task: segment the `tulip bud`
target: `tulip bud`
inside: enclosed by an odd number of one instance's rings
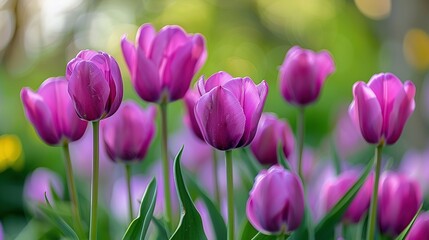
[[[360,129],[362,135],[367,142],[373,144],[379,144],[385,141],[386,144],[394,144],[399,138],[407,120],[413,112],[415,107],[414,94],[415,96],[415,85],[410,81],[406,81],[403,85],[398,77],[390,73],[381,73],[373,76],[367,85],[363,82],[354,83],[353,90],[354,99],[349,108],[349,113],[354,122]]]
[[[83,50],[73,59],[67,64],[66,77],[69,82],[68,91],[72,99],[76,112],[81,119],[88,121],[97,121],[109,117],[115,113],[119,107],[123,96],[123,90],[122,79],[119,67],[115,59],[106,53],[89,50]]]
[[[267,113],[263,113],[259,122],[256,134],[254,139],[250,145],[250,148],[253,153],[258,161],[262,164],[268,164],[273,165],[278,163],[277,154],[277,148],[280,143],[284,154],[288,160],[294,148],[294,138],[293,133],[288,123],[278,119],[275,114]]]
[[[257,86],[249,77],[241,78],[233,78],[228,74],[224,72],[218,72],[209,77],[205,83],[203,76],[198,83],[198,88],[201,95],[195,106],[195,117],[206,142],[215,148],[221,150],[228,150],[249,145],[254,138],[259,120],[264,106],[268,91],[268,86],[264,80]]]
[[[205,61],[207,56],[204,37],[199,34],[187,34],[183,29],[178,26],[166,26],[157,33],[151,24],[144,24],[139,29],[136,37],[136,41],[135,45],[123,37],[121,41],[121,45],[123,54],[131,76],[131,80],[134,87],[139,96],[144,100],[150,102],[157,102],[166,101],[171,102],[183,98],[189,88],[192,79],[196,72],[201,68]]]
[[[429,235],[429,212],[424,212],[419,215],[412,227],[406,238],[406,240],[418,240],[427,239]]]
[[[36,93],[31,91],[28,87],[21,90],[21,97],[26,115],[43,141],[50,145],[55,145],[59,144],[63,141],[67,141],[71,142],[80,139],[83,135],[87,126],[87,122],[80,120],[74,110],[72,102],[68,94],[67,89],[68,84],[64,77],[58,77],[54,78],[50,78],[44,81]]]
[[[382,174],[380,181],[378,197],[378,221],[380,232],[389,235],[398,235],[405,229],[417,212],[422,202],[422,193],[420,187],[416,181],[410,179],[405,175],[392,172],[386,172]]]
[[[120,107],[117,113],[111,117],[103,121],[101,124],[103,135],[103,139],[107,153],[112,161],[138,161],[144,158],[155,135],[156,128],[155,124],[156,108],[150,105],[146,110],[142,109],[139,105],[132,101],[125,101]]]
[[[305,106],[316,101],[320,93],[323,84],[327,77],[335,71],[335,65],[331,56],[327,51],[321,51],[320,53],[316,53],[310,50],[304,49],[294,45],[288,52],[280,69],[280,89],[282,94],[286,101],[287,101],[291,104],[299,106]]]
[[[304,215],[304,203],[303,186],[298,177],[294,174],[277,165],[273,165],[270,169],[261,171],[256,178],[247,203],[246,208],[247,217],[252,225],[259,231],[266,234],[275,234],[284,231],[289,232],[297,229],[300,225]]]

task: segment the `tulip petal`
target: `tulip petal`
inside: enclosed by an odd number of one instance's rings
[[[151,24],[145,23],[147,24],[144,24],[138,29],[136,39],[137,46],[144,51],[145,55],[148,56],[150,55],[149,51],[151,50],[153,41],[155,37],[156,33],[155,29],[154,28]]]
[[[134,77],[131,79],[135,89],[140,97],[144,100],[150,102],[156,102],[160,99],[161,93],[161,88],[159,76],[158,71],[155,65],[150,60],[146,58],[145,54],[139,50],[137,52],[137,66],[133,75]]]
[[[320,89],[327,77],[335,71],[335,64],[332,57],[330,53],[326,51],[322,51],[316,55],[316,65],[318,69],[317,86],[319,92],[321,90]]]
[[[121,47],[124,58],[131,76],[132,78],[133,76],[131,75],[135,72],[134,68],[136,67],[135,60],[136,62],[136,51],[135,47],[132,43],[127,40],[126,36],[123,36],[121,40]]]
[[[177,26],[167,26],[162,28],[158,34],[154,39],[152,44],[152,48],[150,54],[150,59],[160,71],[161,74],[164,70],[165,65],[165,61],[176,51],[176,49],[185,44],[189,40],[185,33],[183,29]]]
[[[240,103],[231,92],[225,89],[221,85],[208,93],[202,96],[195,106],[195,114],[197,122],[207,143],[220,150],[228,150],[236,147],[240,140],[244,132],[246,119]]]
[[[204,88],[204,93],[209,91],[218,86],[222,86],[233,78],[231,75],[226,72],[220,71],[210,76],[207,80],[205,84],[203,84]],[[200,88],[200,94],[203,94],[201,90]],[[200,81],[199,83],[199,89],[200,87]]]
[[[188,113],[185,117],[185,123],[192,131],[197,137],[203,141],[204,141],[204,137],[203,136],[196,120],[194,111],[195,105],[199,98],[200,97],[198,93],[194,90],[190,89],[187,93],[184,98],[184,102]]]
[[[121,74],[119,67],[117,63],[112,57],[108,56],[108,62],[109,60],[108,66],[110,66],[110,73],[108,77],[110,90],[109,98],[106,107],[108,111],[106,117],[106,118],[109,117],[115,113],[118,109],[122,101],[123,97],[123,86]]]

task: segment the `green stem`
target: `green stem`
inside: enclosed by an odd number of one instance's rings
[[[131,185],[131,168],[130,164],[125,164],[126,180],[128,196],[129,212],[129,217],[131,223],[133,219],[133,209],[132,202]]]
[[[232,152],[231,150],[227,150],[226,152],[225,150],[226,164],[227,185],[227,195],[228,215],[228,240],[234,240],[234,227],[235,223],[234,216],[234,206],[233,185],[233,173],[232,156]]]
[[[93,164],[92,169],[91,192],[91,199],[90,220],[90,240],[97,240],[97,216],[98,200],[99,166],[99,121],[92,122],[93,130]]]
[[[381,161],[382,151],[384,143],[382,141],[377,147],[375,153],[375,166],[376,164],[375,171],[375,176],[374,181],[373,192],[371,200],[369,218],[368,226],[367,239],[370,240],[374,240],[375,235],[375,231],[377,214],[377,210],[378,190],[379,181],[381,166]]]
[[[73,171],[70,154],[68,142],[64,142],[63,147],[64,156],[66,169],[66,174],[67,182],[70,198],[72,203],[72,207],[73,219],[74,225],[79,235],[83,235],[83,229],[81,224],[80,217],[79,207],[76,188],[74,179],[73,175]]]
[[[304,183],[304,179],[302,169],[302,164],[303,152],[304,144],[305,116],[305,111],[304,107],[299,107],[298,117],[297,122],[298,148],[298,173],[302,181],[303,185],[305,185]]]
[[[216,203],[219,209],[220,209],[221,203],[219,186],[218,173],[218,167],[217,154],[216,149],[213,148],[212,150],[213,164],[213,178],[215,190],[215,197]]]
[[[170,190],[170,169],[168,155],[168,140],[167,117],[167,102],[163,100],[160,104],[161,114],[161,126],[162,142],[161,146],[162,150],[162,154],[163,176],[164,191],[165,215],[166,213],[165,219],[170,230],[173,229],[172,222],[172,214]]]

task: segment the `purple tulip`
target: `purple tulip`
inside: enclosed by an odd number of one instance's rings
[[[233,78],[227,73],[221,71],[210,76],[204,84],[204,77],[201,77],[198,83],[198,88],[201,95],[195,106],[195,117],[206,142],[215,148],[221,150],[228,150],[249,145],[254,138],[259,120],[264,106],[268,91],[268,86],[264,80],[257,86],[249,77],[239,78]]]
[[[196,119],[194,110],[196,103],[199,99],[200,95],[196,89],[190,89],[185,96],[184,99],[185,106],[187,110],[187,114],[185,115],[184,120],[185,124],[190,128],[195,135],[196,136],[204,142],[204,138],[201,131]]]
[[[419,215],[412,227],[406,238],[406,240],[418,240],[427,239],[429,235],[429,212],[424,212]]]
[[[367,85],[363,82],[354,83],[353,90],[354,99],[349,108],[349,112],[351,117],[355,123],[360,129],[362,135],[367,142],[373,144],[378,144],[385,141],[388,144],[394,144],[399,138],[406,122],[414,110],[415,106],[414,96],[415,94],[415,86],[411,81],[407,81],[403,84],[396,76],[391,73],[381,73],[373,76]]]
[[[346,160],[363,149],[366,145],[361,133],[359,132],[359,128],[357,128],[347,111],[342,111],[337,121],[336,128],[334,133],[336,150],[338,154],[342,160]]]
[[[420,187],[416,181],[410,179],[405,175],[392,172],[386,172],[382,174],[380,181],[378,197],[378,221],[380,232],[389,235],[398,235],[405,229],[417,212],[422,202],[422,193]]]
[[[333,208],[336,203],[340,200],[359,178],[359,175],[357,171],[347,171],[342,173],[339,177],[327,184],[325,186],[323,194],[325,202],[325,210],[328,211]],[[343,221],[354,223],[358,223],[369,209],[372,193],[373,183],[374,179],[372,174],[367,179],[362,187],[358,192],[353,200],[347,209],[343,217]]]
[[[71,100],[68,94],[67,89],[68,84],[64,77],[58,77],[54,78],[50,78],[44,81],[36,93],[27,88],[23,88],[21,91],[21,96],[26,116],[33,125],[41,138],[49,145],[56,145],[66,141],[72,142],[80,139],[83,135],[87,126],[87,122],[80,120],[76,114]]]
[[[429,148],[425,149],[427,150],[421,152],[414,150],[410,150],[405,153],[401,161],[401,164],[399,168],[402,173],[417,181],[422,188],[424,195],[428,196],[429,192],[429,184],[427,184],[429,181],[429,176],[428,172],[429,166]]]
[[[192,78],[205,62],[207,56],[204,37],[199,34],[187,34],[180,26],[166,26],[157,33],[151,24],[144,24],[139,29],[136,37],[136,41],[135,45],[123,37],[121,41],[121,45],[123,54],[131,76],[131,80],[134,87],[139,96],[144,100],[150,102],[157,102],[166,101],[171,102],[183,98],[189,88]]]
[[[269,113],[263,113],[259,122],[256,134],[254,139],[250,145],[250,148],[253,153],[258,161],[262,164],[268,164],[273,165],[278,163],[277,154],[277,148],[279,144],[281,144],[283,152],[286,158],[289,159],[294,148],[294,138],[293,133],[288,123],[284,121],[279,120],[275,114]]]
[[[300,226],[304,213],[304,202],[303,187],[299,177],[280,166],[274,164],[270,169],[261,171],[256,178],[246,206],[246,211],[249,221],[258,231],[269,234],[274,234],[284,230],[288,232],[295,230]]]
[[[335,64],[330,54],[326,51],[321,51],[320,53],[316,53],[310,50],[300,48],[299,46],[293,46],[288,52],[280,69],[280,89],[283,96],[289,103],[294,105],[303,106],[310,104],[316,101],[320,93],[320,91],[324,82],[329,75],[335,71]]]
[[[139,105],[132,101],[125,101],[120,107],[115,115],[105,120],[101,123],[105,148],[111,160],[116,161],[138,161],[144,158],[155,135],[156,129],[155,122],[156,112],[156,108],[150,105],[146,110],[142,109]]]
[[[38,168],[32,172],[30,176],[27,177],[24,186],[23,194],[24,198],[32,209],[39,203],[45,203],[45,192],[49,201],[53,204],[53,194],[51,190],[52,188],[61,198],[63,195],[63,186],[61,181],[58,175],[50,170],[43,168]]]
[[[106,53],[102,52],[98,52],[91,50],[83,50],[73,59],[67,64],[66,75],[69,85],[68,90],[74,104],[75,109],[80,118],[89,121],[97,121],[109,117],[115,113],[119,107],[123,96],[123,90],[122,79],[119,67],[115,59]]]

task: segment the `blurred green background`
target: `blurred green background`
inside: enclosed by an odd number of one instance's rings
[[[199,32],[205,36],[208,49],[208,60],[196,77],[202,74],[208,76],[222,69],[236,76],[250,76],[256,83],[265,80],[269,83],[270,89],[265,111],[275,112],[282,118],[287,119],[294,129],[297,111],[283,100],[278,90],[278,70],[288,49],[295,44],[317,51],[325,49],[331,52],[336,64],[336,72],[327,80],[318,102],[306,110],[306,144],[315,148],[326,145],[340,111],[346,109],[352,98],[352,84],[359,80],[368,81],[373,74],[380,72],[392,72],[403,80],[412,79],[417,86],[416,109],[395,149],[388,149],[398,161],[406,148],[426,148],[428,132],[427,127],[428,106],[424,101],[423,84],[429,65],[429,2],[424,0],[399,1],[383,0],[179,0],[118,1],[113,0],[0,0],[0,186],[0,219],[10,236],[21,229],[29,217],[23,208],[22,188],[26,175],[38,166],[45,166],[65,176],[60,148],[48,146],[40,140],[30,124],[25,118],[19,94],[22,87],[28,86],[35,90],[46,78],[64,75],[66,63],[82,49],[103,50],[114,56],[121,66],[125,90],[124,99],[134,99],[143,105],[132,88],[120,47],[120,38],[125,34],[132,40],[139,26],[147,21],[153,23],[157,29],[169,24],[179,24],[189,33]],[[178,121],[184,113],[181,101],[170,105],[169,129],[173,132],[181,128],[182,121]],[[149,154],[148,159],[156,159],[159,154],[157,142]]]

